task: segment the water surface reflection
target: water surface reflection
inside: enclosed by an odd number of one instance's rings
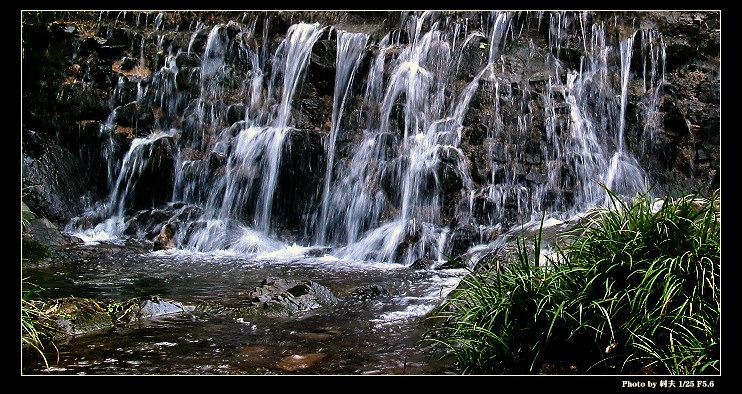
[[[117,328],[113,331],[76,338],[59,346],[59,363],[51,356],[50,367],[25,365],[23,373],[32,374],[408,374],[438,374],[447,372],[445,366],[430,357],[430,345],[417,342],[424,330],[420,325],[426,313],[433,309],[458,283],[465,270],[416,270],[400,265],[344,261],[326,257],[284,257],[248,258],[236,255],[159,252],[114,259],[61,264],[42,268],[24,269],[24,277],[37,284],[63,274],[45,283],[44,296],[49,298],[71,296],[123,302],[134,297],[156,295],[193,306],[208,302],[235,308],[245,302],[244,294],[268,277],[314,281],[327,287],[338,297],[344,297],[360,286],[377,285],[384,287],[389,294],[366,299],[349,300],[310,311],[294,318],[236,318],[223,315],[195,312],[161,317],[132,328]]]

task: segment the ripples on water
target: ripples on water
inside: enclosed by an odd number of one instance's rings
[[[331,289],[341,299],[357,287],[376,284],[388,289],[388,295],[323,307],[292,318],[237,318],[211,314],[187,313],[162,317],[146,322],[139,327],[117,328],[113,331],[75,338],[68,343],[59,345],[59,363],[52,354],[49,368],[24,366],[26,374],[378,374],[419,374],[444,373],[446,369],[430,357],[430,348],[417,342],[424,330],[419,323],[458,283],[465,270],[416,270],[397,264],[379,264],[338,260],[332,257],[316,258],[293,256],[290,249],[283,253],[253,258],[221,253],[199,254],[180,252],[157,252],[125,258],[24,270],[24,276],[30,276],[40,282],[59,273],[65,275],[46,284],[45,297],[74,296],[121,302],[134,297],[157,295],[189,305],[214,302],[227,306],[239,306],[244,300],[243,292],[248,291],[270,276],[314,281]]]

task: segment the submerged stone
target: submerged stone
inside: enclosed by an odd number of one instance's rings
[[[288,371],[293,372],[298,370],[307,369],[311,367],[323,359],[327,356],[325,353],[311,353],[307,354],[295,354],[284,358],[278,362],[276,366],[281,369]]]

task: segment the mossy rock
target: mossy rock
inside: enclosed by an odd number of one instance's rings
[[[22,241],[22,262],[30,264],[37,264],[52,256],[51,255],[51,251],[47,247],[40,243],[35,241],[23,238]]]
[[[63,339],[91,333],[113,328],[114,326],[112,319],[108,311],[99,305],[95,300],[87,298],[67,297],[53,300],[49,304],[50,306],[47,312],[52,318],[55,328],[53,340],[57,341]]]

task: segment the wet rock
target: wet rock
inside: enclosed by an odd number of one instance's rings
[[[62,22],[54,21],[49,25],[49,29],[52,38],[56,40],[60,40],[75,37],[79,32],[79,28],[75,25]]]
[[[310,61],[320,67],[331,69],[334,69],[336,61],[337,41],[333,39],[320,39],[313,45],[310,57]]]
[[[130,45],[136,34],[131,28],[121,28],[112,26],[104,25],[100,25],[97,34],[100,37],[104,37],[106,40],[106,45],[117,45],[126,46]]]
[[[310,123],[313,128],[320,128],[323,124],[325,118],[324,113],[325,111],[323,101],[318,97],[313,97],[309,96],[301,99],[301,111],[304,116]]]
[[[471,124],[463,128],[462,133],[462,137],[463,141],[473,145],[479,145],[483,143],[490,133],[489,128],[487,125],[480,123]]]
[[[441,200],[442,209],[444,216],[450,216],[453,212],[454,206],[461,196],[462,190],[465,190],[468,182],[468,170],[465,166],[466,159],[461,150],[452,148],[443,148],[438,150],[437,154],[439,161],[437,169],[437,178],[442,199]]]
[[[174,61],[176,66],[180,69],[191,67],[199,67],[201,64],[201,58],[199,54],[194,52],[181,52],[175,56]]]
[[[131,214],[131,217],[125,223],[124,234],[128,236],[143,237],[153,241],[152,250],[164,250],[177,246],[175,242],[179,231],[188,231],[193,221],[197,219],[203,212],[203,208],[193,205],[178,202],[151,209],[143,209]]]
[[[148,80],[142,77],[133,75],[128,76],[124,75],[120,75],[117,84],[116,88],[111,97],[110,102],[110,107],[119,107],[136,100],[137,92],[140,87],[140,84],[145,87]],[[120,66],[123,71],[131,70],[138,65],[138,58],[126,58],[125,56],[121,61]],[[107,108],[107,109],[110,114],[110,108]]]
[[[121,59],[121,65],[120,63],[121,70],[128,71],[132,70],[135,66],[139,64],[139,59],[134,57],[126,56]]]
[[[448,243],[451,256],[456,257],[463,254],[472,246],[479,241],[479,232],[472,226],[466,226],[455,229],[450,236]]]
[[[339,300],[328,288],[309,280],[298,280],[274,278],[265,278],[260,285],[245,293],[248,305],[237,308],[225,308],[224,311],[231,316],[244,318],[257,315],[264,316],[285,317],[294,315],[324,306],[335,305]]]
[[[411,221],[405,225],[404,232],[397,245],[394,254],[394,260],[403,264],[408,257],[409,251],[422,239],[423,233],[423,225],[416,221]]]
[[[80,40],[77,47],[77,54],[80,56],[86,56],[98,50],[108,42],[105,38],[97,36],[88,36]]]
[[[440,264],[435,266],[435,269],[438,270],[451,269],[455,269],[468,268],[468,266],[466,262],[463,258],[454,258],[456,259],[451,259],[444,262]]]
[[[233,126],[236,122],[244,121],[246,113],[248,107],[243,103],[237,103],[228,106],[227,113],[227,122]]]
[[[162,228],[161,232],[157,236],[153,243],[153,251],[172,249],[175,245],[175,236],[177,228],[175,224],[171,223],[166,223]]]
[[[305,257],[306,256],[313,257],[323,257],[332,250],[330,247],[313,247],[304,252]]]
[[[206,47],[208,41],[209,29],[203,28],[198,31],[192,36],[191,45],[191,50],[195,53],[203,53]]]
[[[151,210],[141,210],[132,214],[130,219],[126,223],[126,227],[124,231],[126,235],[134,236],[140,234],[145,234],[150,237],[156,236],[160,231],[162,224],[168,220],[172,214],[162,209],[153,209]]]
[[[284,358],[277,363],[276,367],[283,370],[292,372],[304,369],[308,369],[326,357],[326,353],[309,353],[307,354],[295,354]]]
[[[426,257],[422,257],[414,261],[410,266],[410,268],[415,269],[427,269],[431,268],[434,264],[434,261],[431,259]]]
[[[325,341],[330,340],[338,336],[340,332],[336,330],[323,331],[318,332],[291,332],[288,336],[292,338],[299,338],[314,341]]]
[[[335,60],[337,48],[337,42],[333,39],[320,39],[314,45],[310,57],[310,62],[307,71],[307,81],[311,83],[317,87],[319,94],[325,95],[327,94],[331,95],[334,83],[335,73]]]
[[[462,51],[461,58],[461,63],[458,69],[458,77],[467,81],[469,81],[474,78],[477,73],[487,64],[489,50],[487,37],[479,36],[468,41]]]
[[[54,300],[50,302],[46,313],[52,316],[55,329],[50,332],[53,334],[53,340],[60,340],[113,328],[114,324],[107,310],[102,307],[93,299],[85,298],[68,297]]]
[[[120,58],[123,54],[129,47],[126,45],[112,45],[108,44],[106,45],[102,45],[97,51],[102,58],[109,59],[115,59]]]
[[[172,137],[161,137],[152,142],[144,158],[144,162],[137,182],[137,191],[132,202],[132,208],[137,209],[162,205],[168,202],[172,195],[173,175],[175,169],[176,155],[175,143]]]
[[[104,332],[119,326],[130,326],[134,324],[140,324],[148,320],[161,316],[192,311],[193,308],[171,300],[165,300],[155,296],[132,299],[121,304],[113,302],[104,302],[89,298],[68,297],[53,299],[45,302],[35,301],[38,307],[44,311],[44,316],[48,316],[48,322],[50,330],[45,331],[51,336],[50,340],[57,343],[76,337]]]
[[[46,246],[25,236],[22,237],[21,250],[21,261],[24,265],[42,265],[47,262],[51,255],[50,249]]]
[[[129,300],[121,305],[116,305],[111,313],[113,321],[117,325],[130,325],[140,323],[146,320],[166,315],[182,313],[193,309],[175,301],[162,299],[157,296],[150,296]]]
[[[86,176],[85,165],[80,158],[62,146],[57,145],[39,133],[29,130],[24,130],[22,166],[22,173],[24,192],[23,201],[27,204],[28,208],[38,216],[48,219],[58,226],[62,226],[73,217],[84,211],[84,197],[93,197],[97,195],[95,179]]]
[[[24,226],[24,230],[28,232],[31,239],[45,246],[50,247],[60,246],[70,242],[70,238],[62,234],[61,232],[52,222],[45,218],[41,217],[37,217],[31,213],[25,203],[21,202],[21,213],[27,221]]]
[[[184,67],[180,69],[176,75],[176,79],[177,85],[179,90],[188,91],[192,93],[197,93],[200,87],[201,79],[201,71],[200,67]]]
[[[106,90],[110,89],[116,86],[118,79],[118,73],[112,70],[112,63],[109,59],[105,59],[95,56],[93,56],[80,65],[80,69],[81,81],[88,82],[95,88]]]
[[[288,231],[300,232],[306,224],[306,212],[313,210],[312,202],[317,201],[322,191],[318,186],[323,183],[326,160],[322,134],[313,130],[290,130],[285,138],[278,177],[278,185],[274,199],[273,212],[274,225]]]
[[[472,216],[480,223],[491,223],[496,216],[499,205],[498,202],[489,196],[483,193],[475,194],[471,199]]]
[[[374,298],[387,295],[389,294],[388,290],[385,287],[375,284],[359,287],[355,289],[348,295],[347,299],[357,300]]]
[[[528,172],[525,177],[526,180],[539,184],[547,183],[548,179],[548,175],[545,169],[537,167],[532,167]]]
[[[154,114],[151,107],[135,101],[120,106],[116,110],[116,114],[115,121],[118,126],[133,128],[135,136],[142,137],[147,135],[152,132],[154,125]]]

